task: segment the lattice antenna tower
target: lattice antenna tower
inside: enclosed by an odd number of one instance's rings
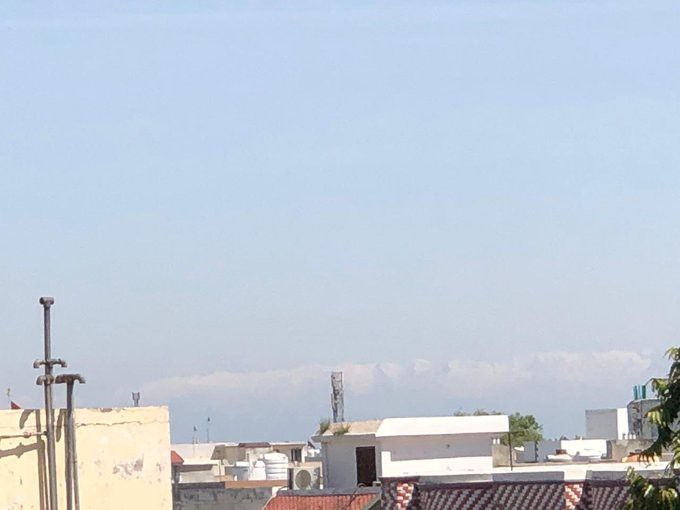
[[[343,374],[341,371],[331,372],[331,386],[332,388],[331,403],[333,414],[333,422],[336,423],[344,422],[344,399],[343,378]]]

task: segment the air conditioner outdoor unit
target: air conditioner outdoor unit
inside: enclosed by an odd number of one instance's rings
[[[291,467],[288,471],[288,488],[292,490],[299,490],[320,489],[320,468]]]

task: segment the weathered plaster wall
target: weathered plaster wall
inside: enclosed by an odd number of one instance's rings
[[[324,488],[338,488],[340,489],[356,487],[357,483],[356,450],[357,447],[372,446],[376,448],[376,470],[377,476],[381,476],[380,453],[379,447],[377,441],[372,437],[346,435],[332,438],[334,439],[323,444],[323,464]]]
[[[627,440],[613,440],[607,441],[607,458],[617,461],[620,461],[632,453],[645,450],[651,446],[653,442],[651,439],[629,439]]]
[[[492,444],[492,459],[494,467],[507,467],[511,464],[510,460],[511,452],[510,448],[506,445],[500,444]],[[512,458],[513,462],[518,462],[518,456],[517,452],[513,447]],[[521,458],[523,459],[523,455]]]
[[[586,410],[586,439],[595,439],[620,440],[628,436],[628,412],[626,408],[616,408],[614,409],[602,409]]]
[[[141,407],[110,409],[77,409],[75,413],[81,508],[92,510],[118,510],[122,508],[153,510],[172,510],[169,426],[168,410],[164,407]],[[44,436],[34,434],[44,431],[44,414],[34,410],[0,411],[0,510],[44,510],[47,494],[45,446]],[[63,412],[57,412],[58,419],[56,448],[59,485],[60,507],[65,508],[65,480]]]

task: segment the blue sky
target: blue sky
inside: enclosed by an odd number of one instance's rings
[[[672,2],[455,2],[138,3],[4,3],[0,8],[0,289],[1,382],[27,405],[40,405],[31,363],[41,352],[40,294],[54,294],[55,351],[89,379],[79,394],[82,405],[126,405],[131,391],[141,389],[143,403],[171,405],[173,439],[184,441],[211,416],[213,440],[294,439],[307,436],[329,411],[327,371],[344,367],[348,386],[347,415],[356,419],[483,408],[534,413],[552,435],[583,433],[584,408],[626,405],[631,386],[664,370],[663,353],[680,333],[680,223],[680,35],[677,29],[680,6]]]

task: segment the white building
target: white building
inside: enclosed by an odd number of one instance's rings
[[[509,431],[509,417],[502,415],[487,416],[396,418],[332,425],[330,429],[314,438],[322,447],[324,486],[328,488],[348,488],[360,485],[370,485],[381,477],[414,476],[437,476],[459,474],[490,472],[493,468],[492,451],[492,442]]]
[[[586,439],[597,439],[614,440],[627,439],[629,434],[628,412],[628,408],[618,408],[614,409],[600,409],[586,410]]]

